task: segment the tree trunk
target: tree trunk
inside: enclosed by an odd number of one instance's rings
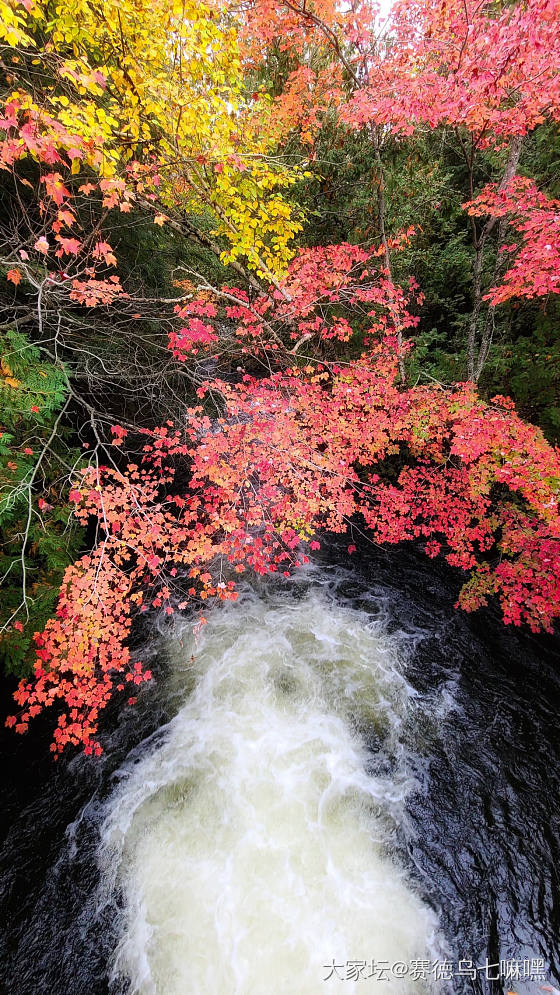
[[[479,235],[475,234],[477,226],[473,225],[473,239],[475,254],[473,265],[473,308],[469,322],[467,350],[468,358],[468,379],[478,384],[491,347],[494,322],[494,308],[489,306],[479,338],[479,327],[483,294],[482,277],[484,261],[484,252],[486,241],[496,224],[496,218],[490,218],[485,223]],[[499,187],[501,191],[510,181],[516,173],[519,162],[523,140],[522,136],[513,136],[510,142],[508,158]],[[501,218],[498,230],[497,253],[503,242],[507,225],[507,219]],[[497,260],[494,270],[493,284],[499,273],[499,264]]]
[[[384,173],[380,150],[379,138],[376,126],[372,125],[371,130],[377,173],[377,201],[379,225],[382,244],[384,252],[384,262],[389,281],[393,284],[393,278],[390,251],[386,231],[386,205]],[[399,353],[398,360],[400,379],[403,384],[406,378],[404,361],[402,349],[402,327],[396,326],[396,334]]]

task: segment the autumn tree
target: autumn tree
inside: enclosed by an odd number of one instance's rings
[[[394,7],[392,29],[388,44],[372,65],[365,85],[355,93],[344,115],[355,126],[372,120],[402,135],[411,135],[418,127],[441,128],[452,131],[465,164],[467,180],[466,198],[470,203],[475,199],[479,158],[484,151],[492,150],[502,163],[497,192],[509,189],[518,168],[524,137],[548,119],[558,123],[560,116],[560,37],[557,26],[560,9],[556,1],[504,4],[469,2],[459,5],[436,1],[422,2],[403,0]],[[467,350],[469,379],[479,381],[492,341],[493,309],[500,299],[494,296],[489,307],[483,308],[488,288],[483,285],[486,254],[491,234],[496,235],[497,251],[489,286],[495,285],[503,274],[503,252],[507,214],[484,213],[479,209],[469,211],[473,252],[472,312],[469,320]]]
[[[504,397],[482,402],[471,384],[451,389],[399,386],[397,328],[415,324],[405,294],[387,281],[382,248],[369,253],[350,245],[300,253],[282,283],[255,301],[239,290],[204,287],[201,295],[179,310],[184,325],[170,336],[170,349],[180,362],[220,347],[220,326],[226,319],[237,323],[235,333],[248,353],[279,369],[265,378],[245,375],[237,386],[213,378],[199,389],[201,399],[219,398],[220,416],[212,422],[201,405],[189,409],[186,430],[170,424],[146,433],[143,455],[120,470],[114,464],[83,469],[69,495],[81,523],[95,517],[99,530],[98,545],[65,572],[57,614],[37,636],[35,679],[22,681],[15,698],[21,710],[7,721],[24,733],[31,718],[57,700],[62,703],[52,749],[59,753],[67,743],[83,744],[87,753],[102,751],[96,736],[99,715],[114,691],[126,693],[150,677],[140,661],[132,661],[126,644],[135,610],[161,609],[168,615],[211,600],[236,598],[236,575],[246,571],[291,573],[320,544],[322,531],[347,532],[357,527],[385,544],[421,538],[428,556],[442,555],[469,575],[458,598],[461,606],[470,611],[497,595],[506,621],[549,630],[560,609],[560,457],[538,430],[519,420]],[[294,350],[311,347],[311,342],[345,343],[353,327],[337,313],[342,303],[365,321],[367,349],[358,359],[342,363],[309,357],[304,366],[293,365]],[[189,466],[188,487],[175,488],[177,467]],[[114,447],[126,444],[127,429],[113,426]],[[285,337],[296,343],[288,352]]]
[[[479,192],[482,178],[497,174],[497,188],[501,191],[509,187],[518,170],[524,138],[547,121],[557,123],[559,114],[560,45],[557,28],[559,9],[554,0],[499,4],[472,2],[458,5],[436,0],[402,0],[392,6],[389,29],[376,19],[374,9],[367,3],[346,6],[325,2],[310,6],[297,0],[273,3],[255,0],[248,7],[249,50],[255,59],[263,54],[262,37],[290,54],[295,64],[276,97],[278,121],[298,131],[304,143],[311,144],[329,112],[335,112],[341,122],[368,135],[374,167],[378,234],[384,246],[387,238],[387,162],[382,163],[391,135],[401,140],[438,128],[445,142],[452,141],[463,164],[465,183],[461,200],[471,202]],[[508,247],[504,248],[510,215],[503,211],[499,217],[477,211],[468,211],[472,249],[472,309],[467,325],[467,374],[477,383],[487,361],[492,342],[497,300],[487,293],[505,275]],[[386,250],[386,267],[391,275],[391,256]]]
[[[55,13],[39,2],[3,4],[0,37],[2,84],[0,127],[1,206],[0,247],[3,382],[7,401],[3,427],[5,528],[23,545],[18,568],[12,548],[5,567],[11,583],[18,576],[3,624],[4,639],[13,642],[20,627],[32,627],[39,595],[29,588],[31,550],[37,548],[36,529],[52,534],[45,510],[63,492],[76,464],[76,455],[63,459],[70,420],[89,450],[82,455],[86,462],[97,459],[107,440],[114,394],[119,397],[119,417],[136,424],[178,411],[178,403],[205,378],[196,361],[178,367],[166,349],[167,332],[175,326],[175,308],[191,296],[191,283],[180,268],[185,255],[191,262],[193,242],[205,256],[214,255],[220,274],[226,263],[247,284],[259,287],[255,274],[264,273],[272,280],[285,269],[300,221],[281,193],[293,184],[296,175],[272,156],[273,140],[244,89],[234,22],[217,6],[122,4],[59,4]],[[122,243],[123,226],[136,232],[150,221],[160,247],[172,238],[185,247],[167,275],[167,293],[148,291],[131,270],[118,273],[115,238]],[[33,356],[45,387],[37,398],[21,366],[26,355]],[[55,452],[58,469],[49,498],[44,474]],[[68,530],[67,557],[74,555],[79,531]]]

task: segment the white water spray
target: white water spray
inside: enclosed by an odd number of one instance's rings
[[[167,728],[167,734],[128,771],[109,801],[99,856],[106,890],[122,889],[124,907],[121,937],[115,956],[114,973],[129,978],[132,992],[147,995],[315,995],[341,989],[346,993],[377,990],[418,995],[424,989],[418,980],[361,981],[326,980],[333,960],[345,970],[349,960],[394,962],[433,957],[437,920],[416,893],[395,856],[394,835],[411,784],[398,732],[415,695],[403,676],[397,641],[361,612],[329,602],[318,592],[298,600],[262,600],[255,596],[213,615],[197,647],[188,644],[187,629],[176,635],[173,682],[192,686],[185,704]],[[373,762],[357,730],[366,728],[383,745]]]

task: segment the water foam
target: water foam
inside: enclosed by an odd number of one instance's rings
[[[399,732],[415,695],[406,682],[396,640],[361,612],[328,602],[319,591],[297,600],[248,598],[242,604],[214,613],[197,647],[190,644],[185,629],[174,637],[174,680],[192,688],[182,709],[167,727],[165,739],[150,747],[137,763],[130,766],[108,803],[99,858],[107,892],[122,891],[124,907],[121,935],[114,961],[114,975],[129,979],[131,991],[143,995],[311,995],[339,988],[340,982],[326,979],[333,961],[345,969],[349,960],[407,961],[433,956],[437,921],[413,888],[395,854],[394,837],[411,784]],[[390,982],[369,980],[364,989],[419,994],[422,982],[392,978]],[[358,731],[366,728],[381,745],[373,760]],[[344,992],[363,991],[364,979],[342,984]]]

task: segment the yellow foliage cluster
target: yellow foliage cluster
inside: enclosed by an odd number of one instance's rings
[[[218,0],[107,0],[100,4],[85,0],[33,0],[0,0],[0,42],[20,51],[39,68],[32,76],[52,83],[41,87],[27,85],[28,76],[13,69],[18,86],[5,99],[16,98],[21,109],[31,111],[52,134],[54,144],[69,146],[58,126],[88,145],[87,156],[74,159],[72,172],[79,172],[83,160],[107,181],[123,176],[132,161],[151,165],[158,176],[158,198],[168,210],[209,209],[215,219],[215,231],[230,243],[223,260],[242,258],[255,271],[280,275],[291,257],[290,243],[302,225],[283,195],[297,175],[275,157],[272,133],[265,114],[246,96],[234,8]]]

